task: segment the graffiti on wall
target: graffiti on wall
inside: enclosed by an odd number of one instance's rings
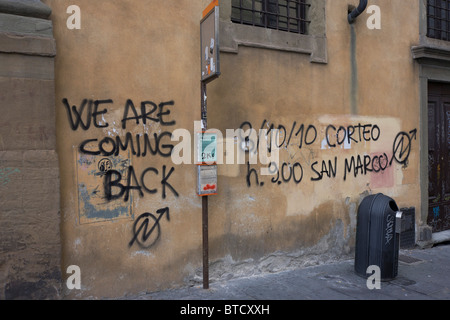
[[[170,142],[171,132],[164,131],[159,133],[155,133],[151,136],[147,133],[138,133],[134,135],[130,132],[125,132],[125,137],[117,136],[114,139],[108,136],[99,139],[97,138],[87,139],[81,142],[79,146],[80,153],[89,155],[116,156],[123,150],[129,150],[133,156],[140,157],[153,156],[170,157],[173,146]],[[112,99],[104,100],[94,100],[83,99],[79,107],[74,104],[71,108],[67,99],[63,99],[63,103],[67,112],[69,123],[72,130],[76,131],[80,128],[85,131],[90,130],[92,123],[95,128],[109,128],[109,123],[104,120],[104,116],[108,111],[107,107],[98,108],[103,105],[109,105],[114,103]],[[176,125],[176,120],[169,121],[168,117],[171,112],[168,106],[174,106],[174,101],[163,102],[158,105],[150,101],[142,101],[139,114],[132,100],[128,99],[124,107],[124,113],[121,122],[122,129],[127,129],[128,120],[134,122],[138,125],[145,125],[150,122],[157,123],[163,127]],[[163,138],[169,141],[164,142]],[[151,110],[146,109],[150,106]],[[156,111],[158,112],[153,116]]]
[[[315,160],[316,156],[312,150],[316,144],[316,149],[325,150],[334,150],[339,148],[350,149],[352,145],[363,144],[367,142],[378,142],[382,134],[381,127],[375,124],[337,125],[329,124],[322,131],[312,124],[299,124],[294,120],[290,126],[282,124],[277,125],[267,120],[263,120],[260,129],[267,128],[266,140],[277,139],[277,148],[289,150],[290,159],[297,159],[292,161],[277,163],[272,162],[268,164],[268,169],[273,175],[270,179],[271,183],[278,185],[289,183],[299,184],[305,177],[305,172],[308,171],[310,181],[318,181],[328,178],[340,178],[345,181],[352,177],[356,178],[363,175],[383,173],[389,171],[394,163],[407,166],[413,143],[417,135],[417,128],[408,132],[402,131],[397,134],[392,143],[391,147],[384,152],[366,154],[366,152],[359,154],[347,156],[335,156],[330,159]],[[248,188],[253,185],[264,186],[264,182],[255,169],[247,161],[247,173],[245,178]],[[246,121],[241,124],[240,128],[244,130],[253,129],[251,121]],[[254,147],[249,149],[248,152],[258,152],[259,144],[259,136],[256,142],[249,143]],[[303,159],[298,159],[297,152],[302,149],[311,155],[306,157],[302,154]],[[272,136],[271,131],[277,132],[278,137]],[[268,153],[272,144],[268,141]],[[323,137],[318,133],[324,131]]]
[[[76,151],[76,167],[78,191],[79,215],[80,224],[121,219],[135,220],[132,203],[134,195],[141,197],[160,194],[161,199],[166,199],[170,195],[178,198],[179,194],[170,179],[174,173],[175,167],[165,164],[160,167],[152,166],[147,167],[140,171],[132,164],[132,157],[170,157],[173,147],[170,140],[172,135],[170,131],[163,130],[150,134],[143,131],[137,134],[127,131],[123,134],[112,136],[94,137],[81,141]],[[121,129],[125,130],[132,125],[135,129],[150,123],[158,124],[161,129],[176,125],[176,121],[170,118],[171,108],[176,104],[171,100],[157,104],[148,100],[142,101],[137,108],[131,99],[127,99],[123,108],[123,116],[120,122]],[[67,98],[63,98],[62,103],[66,111],[69,125],[73,131],[88,131],[93,128],[107,129],[111,126],[105,118],[108,113],[108,108],[115,104],[112,99],[97,100],[83,99],[78,106],[70,104]],[[169,207],[156,210],[156,215],[147,212],[139,215],[133,224],[132,239],[129,243],[130,248],[135,242],[141,247],[148,248],[154,245],[160,237],[161,231],[160,220],[164,215],[169,222]]]
[[[136,242],[141,248],[145,248],[147,249],[151,247],[159,240],[161,233],[160,220],[165,216],[168,222],[170,221],[169,208],[167,207],[165,208],[161,208],[156,211],[157,216],[151,213],[147,212],[140,215],[135,221],[133,225],[133,236],[131,240],[128,245],[130,247]]]
[[[79,223],[86,223],[119,219],[134,220],[128,247],[136,245],[143,248],[152,248],[160,239],[163,222],[170,222],[169,208],[164,205],[155,212],[136,213],[136,219],[132,209],[133,197],[143,197],[156,196],[164,201],[170,197],[179,198],[179,193],[172,181],[175,173],[175,168],[170,161],[162,165],[150,165],[143,168],[133,165],[131,158],[147,158],[151,160],[171,157],[174,146],[172,141],[173,133],[167,129],[176,125],[176,121],[170,116],[175,104],[173,100],[157,103],[147,100],[136,104],[129,98],[123,105],[122,117],[118,122],[122,131],[120,134],[92,137],[81,141],[76,150],[77,178],[79,197]],[[285,149],[288,153],[288,158],[281,161],[264,164],[271,175],[265,178],[247,161],[245,179],[248,188],[255,185],[261,187],[268,184],[281,185],[289,184],[298,185],[305,181],[320,181],[326,179],[341,179],[345,181],[370,174],[372,178],[389,171],[388,177],[393,177],[392,166],[396,164],[407,166],[414,140],[416,140],[417,130],[399,131],[385,151],[366,153],[366,143],[379,143],[383,135],[382,129],[375,123],[360,123],[348,125],[330,124],[319,127],[313,124],[294,121],[289,125],[283,124],[275,125],[272,121],[264,120],[258,129],[264,129],[265,136],[258,135],[256,141],[246,141],[246,152],[259,152],[261,148],[267,148],[267,152],[272,152],[271,148]],[[111,99],[97,100],[83,99],[78,106],[70,104],[67,98],[61,101],[66,111],[69,125],[73,131],[86,131],[110,128],[108,110],[115,102]],[[158,124],[158,132],[149,133],[144,130],[136,134],[136,129],[147,124]],[[250,121],[244,121],[239,128],[246,132],[250,129],[254,129]],[[375,177],[372,182],[374,186],[386,186],[385,180],[380,183]],[[333,156],[333,150],[356,150],[350,153],[340,152]],[[318,158],[320,151],[327,151],[324,159]],[[262,136],[265,140],[260,142]],[[276,143],[272,144],[272,138]]]

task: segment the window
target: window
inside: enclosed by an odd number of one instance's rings
[[[220,52],[238,53],[240,47],[262,48],[292,52],[309,55],[311,63],[327,63],[328,59],[327,50],[326,23],[326,4],[328,0],[220,0]]]
[[[427,5],[427,37],[443,40],[450,40],[450,0],[428,0]]]
[[[232,7],[231,18],[232,22],[237,23],[261,27],[302,34],[306,34],[308,22],[311,22],[306,20],[306,13],[307,9],[310,5],[306,3],[306,0],[232,0]]]

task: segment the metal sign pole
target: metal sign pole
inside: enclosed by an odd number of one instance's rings
[[[211,81],[217,78],[220,74],[219,43],[219,0],[213,0],[202,13],[202,19],[200,23],[201,84],[201,116],[202,138],[200,141],[203,149],[203,134],[207,129],[207,101],[206,84]],[[209,255],[208,232],[208,194],[217,194],[217,182],[206,185],[203,190],[200,182],[201,174],[203,173],[202,179],[206,178],[211,179],[211,170],[202,170],[201,165],[198,168],[198,195],[202,196],[202,229],[203,251],[203,289],[209,289]],[[217,166],[213,175],[213,180],[217,180]],[[209,191],[206,195],[204,191]],[[204,149],[201,151],[207,153]]]
[[[203,249],[203,289],[209,289],[209,250],[208,245],[209,247],[208,240],[208,196],[204,196],[203,198],[202,196],[202,215]]]
[[[202,229],[203,251],[203,289],[209,289],[209,255],[208,232],[208,196],[202,196]],[[206,84],[203,80],[201,83],[201,113],[202,129],[206,131],[207,127],[207,105]]]

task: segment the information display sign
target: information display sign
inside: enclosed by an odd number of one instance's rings
[[[215,164],[217,160],[217,134],[208,132],[197,133],[197,155],[196,164]]]
[[[217,193],[217,165],[198,165],[198,188],[197,193],[199,196],[216,195]]]
[[[219,46],[219,10],[218,1],[213,1],[210,7],[207,8],[208,11],[204,12],[204,16],[200,23],[201,35],[201,81],[208,82],[216,78],[220,75]]]

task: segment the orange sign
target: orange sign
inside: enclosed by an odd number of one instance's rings
[[[204,18],[215,6],[219,6],[219,0],[213,0],[203,11],[202,17]]]

